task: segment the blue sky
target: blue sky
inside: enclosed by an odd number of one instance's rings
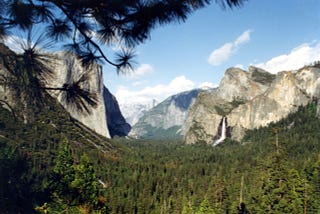
[[[138,62],[135,72],[125,75],[118,75],[114,67],[104,65],[104,83],[117,98],[120,104],[147,103],[154,99],[159,102],[171,95],[203,86],[217,87],[226,69],[235,66],[245,69],[252,64],[274,73],[283,70],[297,69],[316,60],[320,60],[320,0],[247,0],[241,8],[223,9],[215,3],[192,14],[185,23],[174,23],[156,28],[151,34],[151,38],[136,48],[137,56],[135,60]]]
[[[127,75],[117,75],[113,68],[105,66],[104,71],[104,80],[105,84],[117,98],[121,104],[129,101],[144,102],[153,98],[160,101],[168,96],[178,92],[198,87],[202,85],[217,86],[223,76],[226,69],[233,66],[241,67],[245,69],[250,65],[256,65],[273,72],[298,68],[320,58],[320,0],[248,0],[241,8],[225,9],[214,3],[208,7],[195,12],[185,23],[174,23],[155,29],[151,34],[151,39],[136,48],[138,65],[135,73]]]

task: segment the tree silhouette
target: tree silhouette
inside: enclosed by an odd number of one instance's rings
[[[90,92],[82,87],[89,78],[88,73],[84,73],[78,78],[57,87],[48,88],[46,82],[53,78],[52,56],[44,51],[53,46],[65,49],[77,56],[87,68],[95,63],[101,63],[105,62],[116,67],[118,73],[123,73],[133,69],[134,47],[149,38],[151,30],[159,26],[173,22],[184,22],[188,16],[196,10],[210,4],[213,0],[155,0],[149,1],[139,0],[31,0],[0,0],[0,42],[18,32],[27,33],[26,42],[22,42],[22,53],[0,53],[1,62],[9,75],[0,74],[0,85],[10,88],[14,99],[18,104],[21,115],[26,123],[34,121],[35,115],[45,100],[45,90],[58,90],[62,93],[62,97],[67,104],[72,105],[82,112],[90,113],[90,107],[96,106],[98,100],[95,94]],[[102,46],[110,47],[116,44],[124,47],[115,55],[115,59],[111,60],[103,50]],[[223,8],[240,6],[245,0],[214,0]],[[38,28],[42,31],[38,38],[32,38],[32,30]]]
[[[46,35],[54,40],[63,44],[65,48],[74,52],[81,58],[83,63],[86,64],[102,60],[116,67],[118,72],[123,72],[132,67],[132,59],[134,55],[132,48],[148,39],[150,34],[151,30],[159,26],[173,22],[182,22],[186,20],[188,16],[196,10],[206,6],[213,2],[218,3],[222,8],[231,7],[237,7],[243,4],[244,0],[154,0],[150,1],[140,0],[50,0],[2,0],[0,3],[0,40],[12,34],[12,30],[17,30],[26,31],[36,25],[40,25]],[[116,43],[121,44],[125,47],[118,53],[116,53],[116,58],[113,62],[100,46],[103,45],[109,46]]]
[[[47,87],[47,85],[55,76],[54,68],[56,56],[45,51],[45,49],[51,46],[52,42],[46,40],[44,34],[42,34],[34,40],[32,28],[27,31],[27,39],[16,41],[20,44],[22,51],[21,53],[15,53],[2,45],[0,52],[0,62],[2,69],[6,72],[1,72],[0,77],[0,85],[8,89],[10,95],[13,99],[21,117],[23,117],[25,122],[33,122],[35,116],[46,101],[46,91],[52,90],[61,91],[63,101],[68,105],[75,108],[81,112],[86,113],[90,113],[90,107],[95,107],[98,100],[96,94],[83,87],[83,86],[90,78],[89,69],[82,73],[76,78],[71,74],[75,73],[73,70],[73,63],[67,63],[66,73],[70,75],[71,78],[61,86],[53,87]],[[2,103],[8,103],[4,100],[1,100]],[[70,60],[76,56],[70,56]]]
[[[21,111],[25,121],[28,122],[33,120],[33,113],[38,111],[39,107],[44,103],[44,96],[42,88],[45,87],[45,83],[53,77],[53,72],[49,63],[52,59],[38,48],[38,45],[44,41],[44,37],[41,36],[33,40],[31,30],[28,31],[27,40],[21,42],[22,53],[17,54],[10,51],[1,51],[0,56],[2,66],[6,72],[2,72],[0,77],[1,85],[9,89],[14,101]]]

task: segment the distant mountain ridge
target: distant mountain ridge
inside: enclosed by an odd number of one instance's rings
[[[136,138],[157,139],[181,139],[184,134],[184,124],[187,117],[190,106],[194,103],[196,98],[198,94],[201,89],[197,89],[193,90],[184,92],[171,96],[148,111],[147,110],[144,114],[132,128],[131,133],[130,131],[129,136]]]
[[[138,122],[138,121],[144,114],[146,112],[157,105],[159,103],[154,99],[152,100],[148,101],[150,102],[139,103],[132,101],[127,102],[123,103],[119,103],[121,104],[119,105],[123,115],[126,121],[132,126]]]
[[[219,132],[222,118],[226,116],[228,123],[229,137],[236,140],[241,140],[247,130],[266,126],[272,122],[276,122],[297,110],[299,106],[304,106],[314,101],[320,99],[320,66],[307,66],[298,70],[292,71],[285,71],[275,74],[271,74],[262,69],[250,66],[247,71],[237,68],[231,68],[227,70],[217,90],[213,92],[204,92],[200,93],[195,103],[191,108],[186,123],[186,129],[185,142],[188,144],[200,143],[213,144],[214,140],[219,138]],[[320,111],[319,101],[318,103],[318,116]]]
[[[228,68],[218,88],[211,90],[194,90],[174,95],[147,111],[132,128],[128,136],[137,138],[158,139],[179,139],[184,138],[186,144],[203,143],[212,144],[221,138],[222,120],[226,121],[226,137],[241,141],[246,131],[257,128],[266,126],[272,122],[276,122],[298,110],[299,106],[304,106],[316,100],[318,104],[317,107],[317,115],[320,116],[320,66],[317,65],[313,66],[306,66],[298,70],[290,71],[283,71],[276,74],[272,74],[262,69],[252,66],[248,67],[248,71],[238,68]]]

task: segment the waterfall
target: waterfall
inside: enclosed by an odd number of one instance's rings
[[[216,146],[221,143],[226,139],[226,131],[227,133],[226,126],[226,117],[223,117],[222,122],[221,134],[220,138],[213,143],[213,146]]]

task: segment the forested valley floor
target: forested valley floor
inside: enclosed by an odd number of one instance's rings
[[[58,107],[51,107],[40,112],[35,123],[27,125],[15,118],[13,113],[0,107],[0,213],[207,213],[320,213],[320,121],[316,116],[316,103],[311,103],[284,119],[267,127],[248,131],[242,142],[227,141],[216,147],[208,145],[185,145],[181,142],[170,142],[166,141],[156,142],[118,138],[110,140],[84,132],[82,128]]]

